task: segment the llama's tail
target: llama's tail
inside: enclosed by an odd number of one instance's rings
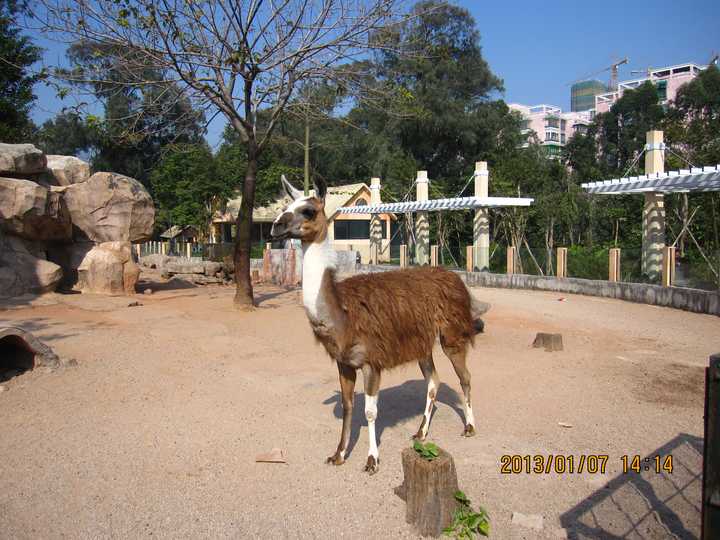
[[[481,317],[483,315],[491,308],[490,304],[476,299],[468,288],[468,293],[471,303],[471,313],[476,333],[484,333],[484,322]]]

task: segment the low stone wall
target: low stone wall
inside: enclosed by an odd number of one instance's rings
[[[603,297],[672,308],[720,316],[720,292],[676,287],[664,287],[657,285],[635,283],[613,282],[575,278],[561,278],[516,274],[512,275],[483,272],[474,272],[456,271],[469,286],[534,290]],[[396,266],[375,266],[374,265],[358,265],[358,273],[380,272],[398,269]]]

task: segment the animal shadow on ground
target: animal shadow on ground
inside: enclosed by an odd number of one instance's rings
[[[283,296],[288,295],[292,293],[296,293],[295,289],[281,289],[283,290],[265,292],[258,294],[256,294],[254,298],[256,306],[266,308],[275,308],[280,307],[284,304],[269,303],[269,301],[277,298],[284,299]],[[291,297],[288,296],[288,302]]]
[[[419,427],[426,402],[427,385],[424,379],[407,381],[399,385],[380,390],[378,400],[378,411],[376,423],[376,429],[377,443],[381,443],[382,433],[386,427],[391,427],[416,417]],[[350,455],[359,437],[361,427],[368,424],[365,417],[365,394],[356,390],[351,425],[351,432],[346,457]],[[459,434],[464,421],[464,412],[460,405],[460,400],[456,391],[441,381],[435,402],[444,404],[452,408],[461,419],[461,423],[458,428]],[[341,393],[337,390],[331,397],[325,400],[323,404],[334,404],[333,413],[336,418],[342,419],[343,413]],[[362,389],[362,375],[358,374],[357,384]],[[338,438],[340,431],[340,424],[338,424]]]
[[[703,447],[703,438],[681,433],[657,449],[640,458],[641,471],[620,475],[560,516],[561,525],[567,530],[568,539],[643,539],[666,538],[696,539],[700,537]],[[668,455],[672,455],[672,475],[661,469]],[[661,473],[656,472],[655,456],[660,456]]]

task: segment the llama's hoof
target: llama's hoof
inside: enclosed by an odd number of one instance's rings
[[[421,432],[423,431],[418,431],[416,434],[412,435],[411,440],[424,441],[426,437],[427,436]]]
[[[328,457],[326,461],[326,464],[338,466],[344,464],[345,461],[343,457],[338,453],[337,453],[332,456]]]
[[[468,424],[465,428],[462,434],[462,436],[467,437],[471,437],[475,435],[476,434],[474,426],[472,424]]]
[[[378,472],[379,468],[379,458],[375,458],[374,456],[370,455],[367,460],[367,462],[363,470],[371,475],[373,475]]]

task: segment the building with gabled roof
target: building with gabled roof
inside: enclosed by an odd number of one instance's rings
[[[359,252],[363,263],[370,260],[370,214],[339,214],[339,208],[346,206],[362,206],[370,204],[370,188],[363,182],[350,184],[328,187],[325,202],[325,212],[329,222],[328,235],[335,249],[340,251],[349,250]],[[252,243],[262,245],[271,241],[270,234],[272,223],[283,209],[292,202],[288,196],[283,194],[268,204],[254,209],[253,218]],[[211,243],[233,242],[235,233],[235,223],[243,197],[238,193],[236,197],[231,198],[212,218]],[[380,260],[385,261],[390,259],[390,250],[387,246],[396,230],[397,219],[393,214],[381,214],[383,249]],[[400,244],[399,234],[393,243]]]

